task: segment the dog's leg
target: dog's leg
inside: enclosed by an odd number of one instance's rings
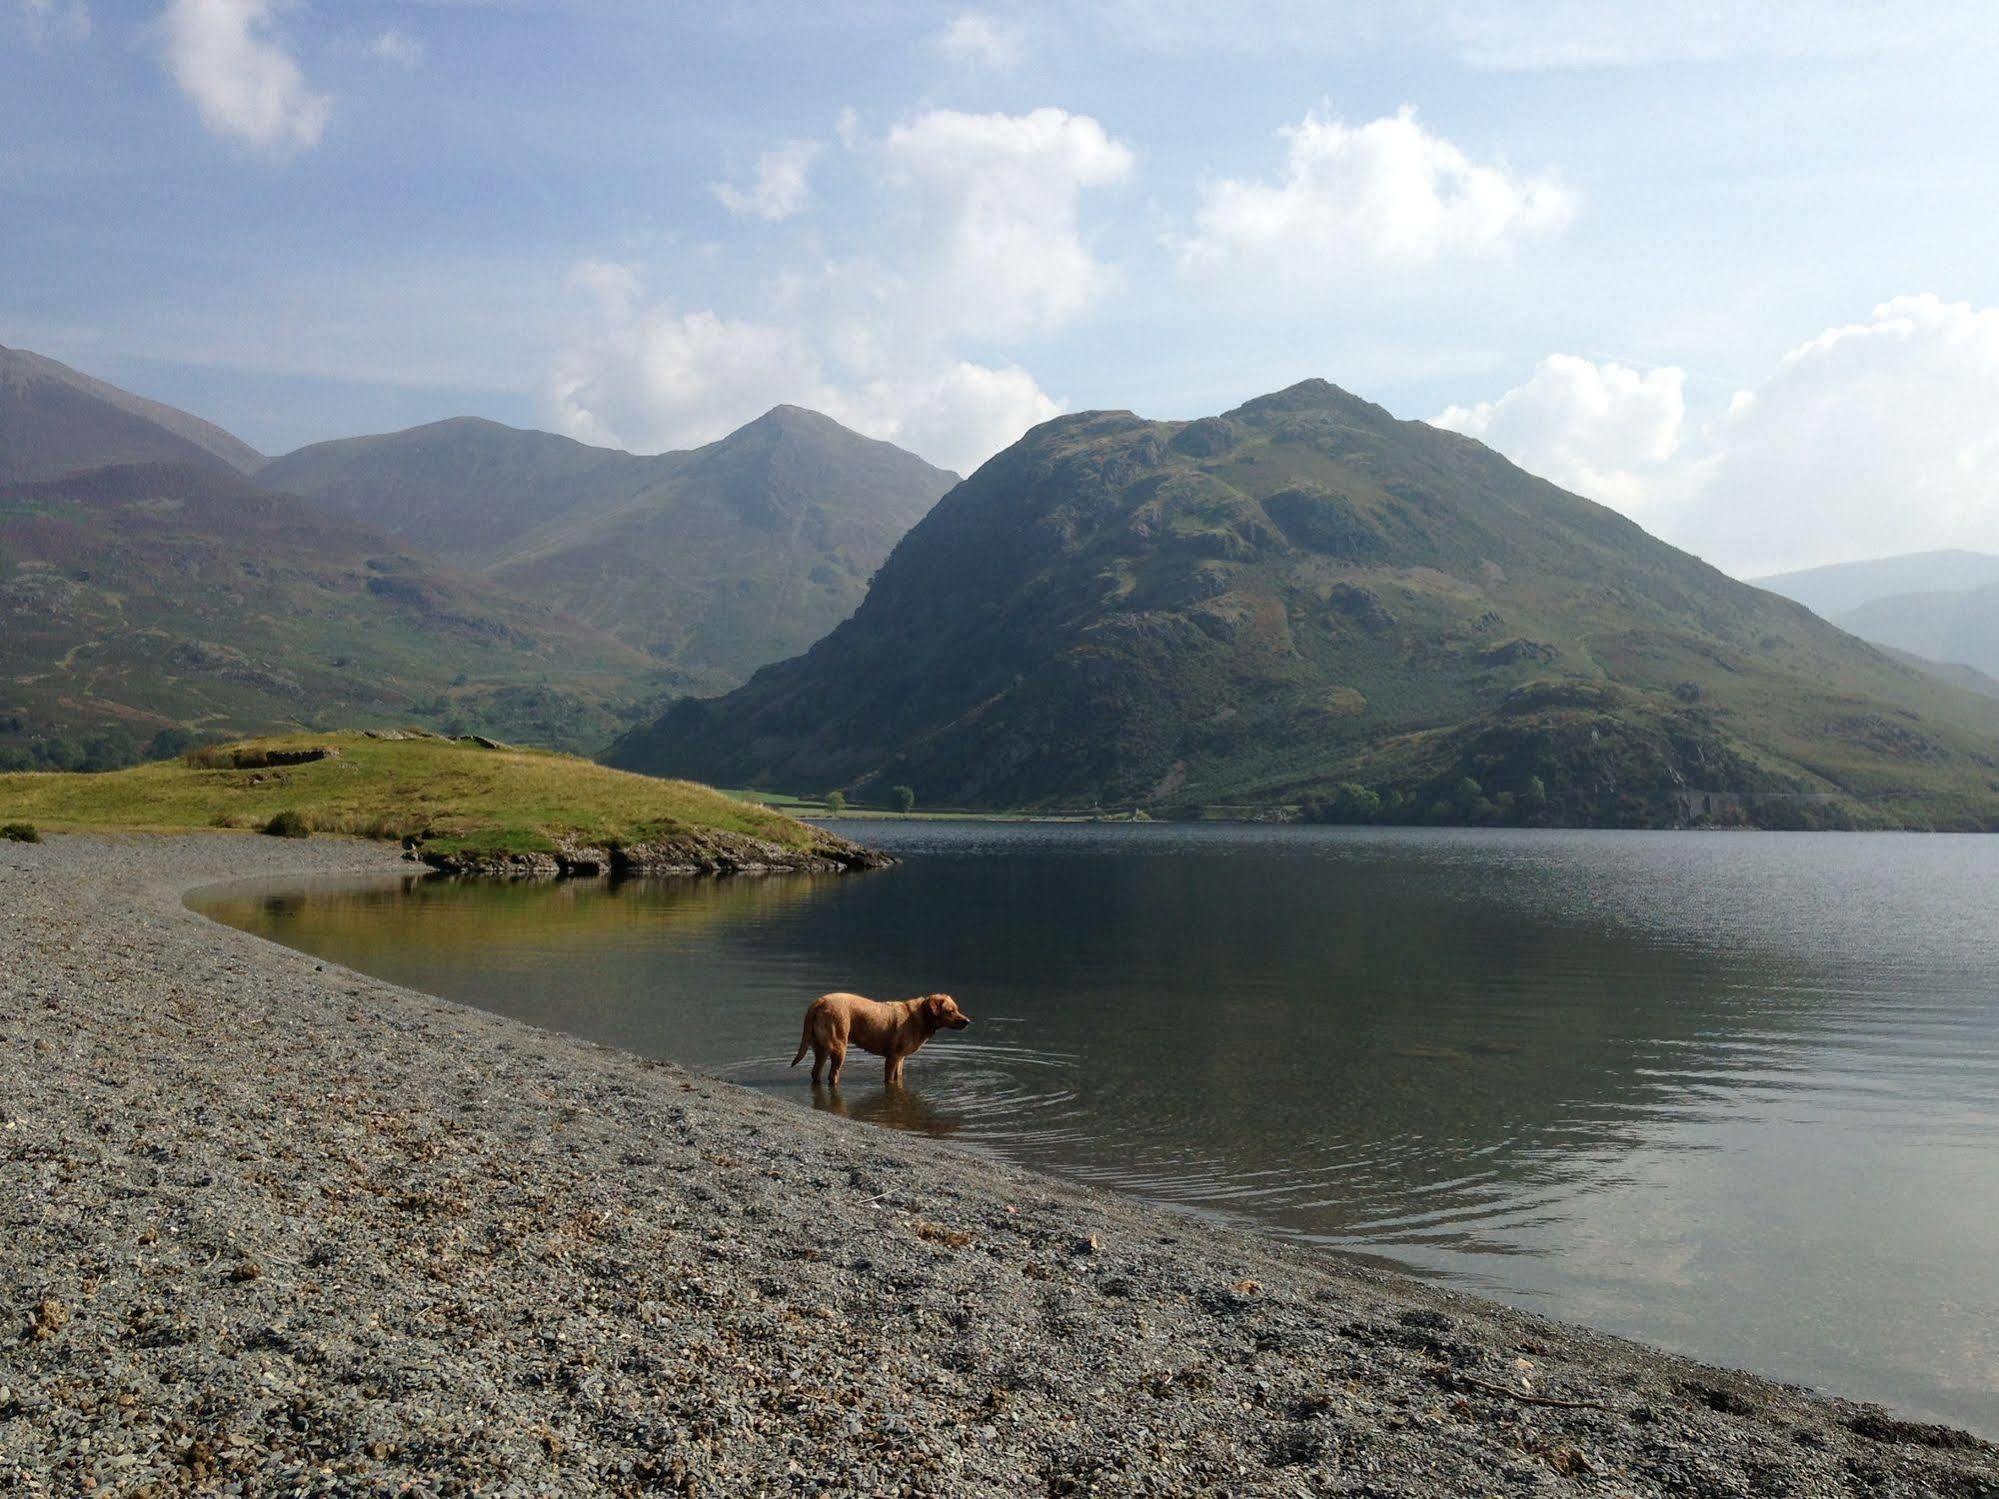
[[[830,1060],[830,1067],[829,1084],[837,1088],[844,1062],[846,1049],[844,1043],[835,1040],[829,1046]]]
[[[820,1084],[827,1053],[825,1048],[815,1040],[812,1044],[813,1062],[811,1073],[811,1080],[814,1085]]]
[[[904,1055],[896,1054],[888,1057],[885,1066],[885,1086],[900,1087],[903,1083],[903,1075]]]

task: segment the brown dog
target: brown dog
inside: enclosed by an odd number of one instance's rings
[[[879,1002],[849,993],[833,992],[816,999],[806,1012],[800,1048],[790,1065],[795,1067],[810,1049],[814,1055],[812,1082],[819,1083],[823,1069],[830,1059],[830,1082],[837,1086],[849,1043],[886,1058],[885,1085],[895,1086],[902,1084],[904,1061],[941,1028],[962,1029],[971,1023],[951,995],[933,994],[898,1002]]]

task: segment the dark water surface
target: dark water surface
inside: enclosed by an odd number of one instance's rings
[[[635,1051],[706,1068],[777,1097],[939,1136],[1130,1193],[1397,1260],[1533,1309],[1999,1435],[1999,837],[1556,833],[868,822],[844,830],[905,856],[903,867],[863,877],[518,885],[432,880],[211,894],[196,903],[219,919],[394,981]],[[835,987],[891,998],[944,988],[976,1018],[971,1031],[941,1036],[910,1063],[907,1093],[884,1094],[876,1060],[857,1054],[837,1098],[787,1071],[806,1002]]]

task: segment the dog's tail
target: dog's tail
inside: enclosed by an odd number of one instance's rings
[[[811,1045],[811,1030],[809,1016],[803,1031],[799,1049],[789,1065],[794,1068],[805,1056]]]

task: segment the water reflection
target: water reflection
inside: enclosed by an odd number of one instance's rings
[[[850,1087],[842,1088],[810,1083],[812,1108],[865,1123],[910,1131],[944,1139],[960,1133],[961,1124],[954,1116],[942,1112],[923,1094],[902,1086]]]
[[[502,886],[441,881],[227,898],[218,915],[354,967],[640,1052],[680,1059],[784,1098],[1060,1169],[1071,1175],[1345,1248],[1381,1252],[1522,1301],[1782,1376],[1837,1385],[1992,1431],[1999,1423],[1999,1056],[1999,842],[1975,839],[1341,833],[1334,830],[953,827],[866,827],[863,836],[906,841],[904,867],[861,879]],[[980,1015],[979,1040],[941,1035],[909,1061],[910,1089],[818,1097],[788,1064],[805,1002],[834,987],[889,997],[947,989]]]

